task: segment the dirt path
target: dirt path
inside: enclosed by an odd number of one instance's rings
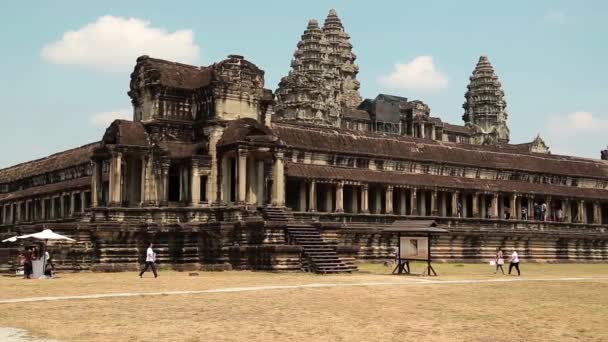
[[[30,337],[27,331],[20,329],[5,327],[0,327],[0,341],[7,342],[58,342],[57,340],[41,339]]]
[[[400,281],[381,282],[339,283],[318,283],[295,285],[282,285],[222,288],[205,290],[181,291],[139,292],[110,293],[68,296],[35,297],[0,300],[0,304],[9,304],[31,302],[94,299],[145,296],[189,295],[194,294],[205,294],[280,290],[288,289],[309,288],[361,287],[386,286],[419,286],[436,285],[459,284],[495,283],[516,282],[556,282],[579,281],[607,281],[608,277],[569,277],[567,278],[521,278],[491,279],[477,280],[473,279],[467,280],[442,280],[420,279],[404,279]]]

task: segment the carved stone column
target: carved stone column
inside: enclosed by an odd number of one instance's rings
[[[2,224],[8,224],[8,207],[6,204],[2,206],[3,216],[2,214],[3,221],[2,219]]]
[[[479,208],[479,194],[477,193],[473,193],[472,196],[472,216],[476,218],[478,218],[480,217]]]
[[[601,222],[601,208],[599,202],[595,201],[593,204],[593,214],[594,212],[593,223],[596,224],[600,224]]]
[[[393,214],[393,186],[389,184],[386,188],[385,193],[385,210],[387,214]]]
[[[102,162],[99,160],[92,160],[92,170],[91,193],[91,207],[98,207],[100,202],[102,187]],[[51,201],[52,203],[52,198]]]
[[[571,199],[567,198],[563,200],[564,222],[570,223],[572,222],[571,205],[570,200]]]
[[[247,150],[243,149],[238,149],[238,176],[237,174],[238,187],[237,200],[240,204],[244,204],[246,202],[247,186],[246,188],[247,168]]]
[[[302,212],[306,212],[306,190],[307,192],[306,186],[306,182],[302,179],[299,183],[299,193],[298,210]]]
[[[344,184],[343,180],[336,185],[336,206],[335,211],[340,213],[345,211],[344,210],[344,205],[343,196]]]
[[[425,138],[425,125],[424,123],[420,123],[420,138]]]
[[[276,206],[285,206],[285,195],[284,172],[284,154],[281,150],[274,153],[273,179],[273,193],[272,204]]]
[[[399,190],[400,198],[400,207],[399,205],[400,211],[400,215],[404,215],[403,216],[407,215],[406,208],[407,210],[406,200],[407,202],[407,196],[406,192],[404,188],[402,188]]]
[[[56,211],[56,204],[55,197],[51,196],[50,199],[50,219],[55,219],[57,218]]]
[[[580,200],[579,202],[578,211],[579,213],[578,217],[578,221],[582,223],[586,223],[587,222],[586,217],[585,202],[584,200]]]
[[[547,208],[545,220],[548,221],[554,221],[554,212],[553,208],[552,197],[551,196],[547,196],[546,199],[546,204]]]
[[[362,191],[361,200],[361,209],[362,213],[369,213],[369,188],[368,184],[363,184],[361,187],[361,193]]]
[[[70,201],[69,212],[69,216],[73,216],[75,211],[75,206],[76,202],[75,197],[75,193],[73,192],[71,193],[70,194]]]
[[[86,206],[86,192],[84,191],[83,190],[80,194],[80,202],[81,200],[80,208],[80,212],[83,213],[84,213]],[[42,210],[44,213],[44,200],[42,200]]]
[[[417,200],[417,189],[415,188],[411,188],[410,193],[410,201],[411,215],[415,216],[419,215]]]
[[[460,192],[456,191],[452,193],[452,199],[451,203],[452,211],[452,216],[454,217],[458,217],[458,209],[459,193]]]
[[[498,200],[499,196],[497,193],[493,193],[495,194],[492,194],[492,199],[491,210],[492,210],[491,214],[492,218],[497,219],[501,218],[500,217],[499,210],[499,202]]]
[[[196,207],[200,206],[201,199],[200,196],[200,183],[199,162],[197,159],[193,158],[191,162],[190,183],[190,201],[189,206]]]
[[[257,161],[256,179],[256,195],[257,205],[262,207],[265,203],[265,183],[264,166],[264,162],[263,160],[261,161]]]
[[[170,161],[166,160],[163,160],[161,164],[162,193],[160,202],[161,206],[166,206],[168,203],[169,197],[168,199],[169,193],[169,175]]]
[[[438,194],[436,190],[433,190],[431,194],[431,215],[434,216],[438,216]]]
[[[313,212],[317,211],[316,210],[317,197],[316,192],[316,182],[315,180],[311,180],[309,186],[309,199],[308,211]]]
[[[516,211],[517,205],[517,194],[512,194],[510,197],[510,209],[511,219],[517,219],[517,215]]]
[[[121,206],[122,202],[122,153],[117,152],[113,154],[111,161],[109,173],[109,182],[110,202],[109,206],[117,207]]]
[[[419,205],[418,207],[419,215],[423,216],[427,216],[428,214],[426,206],[426,190],[421,190],[419,196]]]

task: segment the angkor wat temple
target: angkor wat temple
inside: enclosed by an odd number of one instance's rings
[[[608,160],[608,152],[604,151],[601,160],[551,154],[540,136],[528,143],[510,144],[506,100],[495,70],[486,56],[480,57],[465,91],[463,125],[450,124],[435,116],[423,101],[382,94],[373,99],[362,99],[359,93],[358,70],[350,39],[336,13],[332,9],[322,25],[312,19],[298,42],[289,73],[281,80],[277,91],[264,88],[264,71],[238,54],[209,66],[192,66],[143,56],[138,58],[129,82],[134,121],[115,120],[98,142],[0,170],[0,238],[50,228],[78,239],[75,244],[51,244],[58,268],[108,271],[136,269],[148,242],[155,242],[161,262],[177,269],[224,269],[305,270],[336,272],[355,270],[356,260],[389,259],[395,255],[397,237],[382,230],[409,220],[433,219],[450,233],[439,237],[432,251],[436,261],[477,261],[491,258],[496,247],[516,247],[525,261],[608,261]],[[4,270],[14,269],[13,246],[2,244],[0,258]]]

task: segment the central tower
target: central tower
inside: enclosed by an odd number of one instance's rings
[[[506,103],[502,86],[487,56],[481,56],[470,78],[470,82],[465,97],[466,101],[463,105],[464,112],[463,119],[466,125],[475,128],[479,133],[476,138],[478,144],[505,143],[509,142],[510,131],[507,125],[507,121]]]
[[[356,78],[359,69],[354,63],[356,57],[352,50],[349,36],[345,31],[336,11],[332,9],[325,20],[322,29],[316,20],[310,20],[306,29],[297,45],[289,74],[281,79],[276,95],[277,99],[275,110],[277,118],[330,126],[339,126],[345,108],[356,108],[362,101],[359,91],[360,85]]]

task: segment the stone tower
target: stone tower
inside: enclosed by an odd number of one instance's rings
[[[322,29],[316,20],[310,20],[306,29],[302,35],[296,49],[289,74],[281,79],[277,92],[276,117],[286,120],[294,120],[322,125],[339,126],[344,108],[356,108],[362,101],[358,91],[360,85],[356,78],[359,69],[354,63],[356,57],[352,50],[350,39],[335,11],[331,9],[325,21]]]
[[[507,124],[506,102],[504,98],[504,92],[496,74],[487,56],[481,56],[470,78],[470,82],[465,96],[466,101],[463,105],[464,111],[463,119],[466,125],[474,127],[479,132],[475,138],[477,143],[483,144],[500,143],[509,143],[510,131]]]

